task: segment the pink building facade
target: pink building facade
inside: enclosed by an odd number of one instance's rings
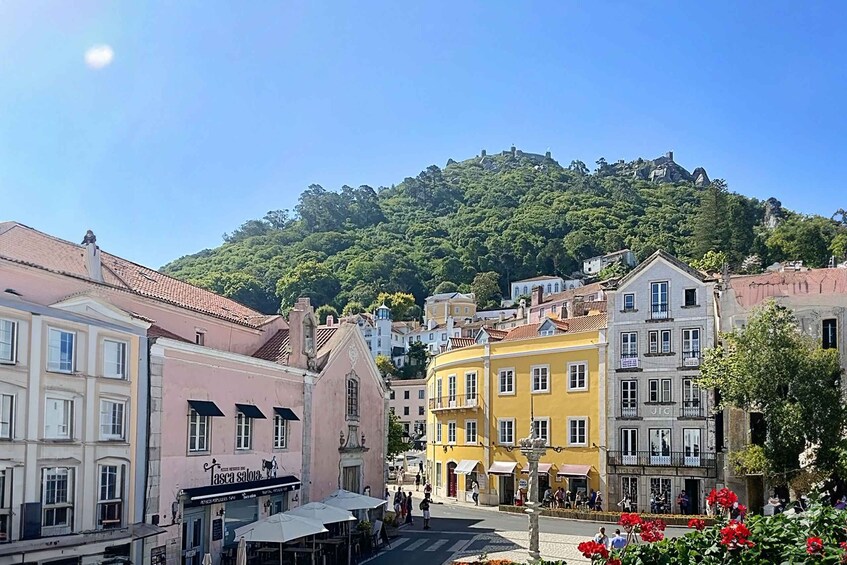
[[[146,415],[139,422],[145,433],[133,447],[135,475],[132,482],[137,502],[132,518],[165,530],[135,545],[133,562],[198,564],[208,552],[216,565],[233,544],[233,529],[261,517],[321,498],[338,488],[381,493],[385,483],[384,459],[387,446],[387,390],[357,328],[344,324],[327,331],[317,328],[309,300],[300,301],[287,320],[277,315],[264,315],[233,301],[101,251],[93,241],[78,246],[15,223],[0,223],[0,263],[5,287],[25,289],[23,299],[48,306],[74,296],[90,296],[150,325],[138,363],[145,380],[138,400]]]

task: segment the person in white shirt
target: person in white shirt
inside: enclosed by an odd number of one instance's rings
[[[478,506],[479,498],[479,486],[476,480],[474,480],[472,486],[472,497],[476,506]]]

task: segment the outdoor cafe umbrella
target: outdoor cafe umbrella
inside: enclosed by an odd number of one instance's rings
[[[322,501],[324,504],[350,511],[365,510],[369,510],[374,509],[386,504],[386,500],[376,498],[351,492],[343,489],[338,489],[328,496]]]
[[[329,531],[321,523],[286,513],[277,513],[253,523],[235,529],[235,535],[247,541],[252,542],[283,543]]]
[[[242,536],[238,542],[236,558],[236,565],[246,565],[247,561],[246,540]]]
[[[356,521],[356,518],[349,511],[333,506],[318,502],[311,502],[288,511],[287,513],[299,516],[319,522],[325,525],[330,524]],[[347,532],[347,545],[348,563],[351,563],[351,544],[350,540],[351,530],[348,523]]]

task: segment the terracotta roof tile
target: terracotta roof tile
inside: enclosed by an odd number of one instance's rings
[[[261,327],[277,317],[263,314],[235,301],[108,253],[101,251],[101,259],[103,283],[93,280],[89,275],[86,263],[86,250],[84,246],[65,241],[14,222],[0,223],[0,258],[57,273],[87,280],[95,284],[105,284],[135,294],[253,328]]]
[[[528,324],[511,329],[503,339],[503,341],[507,341],[537,337],[538,337],[538,332],[539,322],[534,324]]]
[[[604,282],[597,282],[557,293],[544,296],[540,305],[537,305],[532,308],[537,308],[538,306],[552,302],[556,302],[564,300],[569,300],[576,296],[582,296],[588,294],[594,294],[604,289]]]
[[[549,319],[560,330],[571,334],[575,333],[595,331],[607,327],[607,315],[605,313],[593,315],[570,318],[563,320]],[[546,320],[540,323],[530,324],[516,327],[509,331],[502,341],[509,341],[539,337],[538,333],[538,329]]]
[[[455,349],[472,346],[476,344],[475,339],[468,337],[450,337],[450,349]]]
[[[279,363],[284,365],[288,364],[290,338],[288,328],[279,330],[252,355],[253,357]],[[316,351],[320,351],[331,339],[339,328],[339,326],[323,326],[317,328],[315,334],[315,347]]]
[[[509,334],[508,330],[502,330],[495,328],[489,328],[484,328],[486,332],[489,336],[489,339],[497,341],[501,340]]]
[[[157,325],[153,324],[148,328],[147,333],[148,338],[154,339],[157,338],[166,338],[175,340],[187,343],[194,343],[189,340],[184,338]]]

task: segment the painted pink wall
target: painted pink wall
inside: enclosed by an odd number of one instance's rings
[[[280,369],[258,367],[254,365],[210,359],[204,355],[167,350],[163,370],[162,407],[161,484],[160,514],[170,515],[170,507],[180,489],[209,485],[209,473],[203,470],[203,464],[214,458],[224,466],[244,466],[251,470],[260,470],[262,460],[276,456],[279,476],[291,474],[300,478],[302,456],[303,378],[285,373]],[[214,401],[225,416],[211,418],[210,453],[201,455],[187,455],[188,399]],[[253,449],[245,452],[235,451],[235,432],[236,412],[235,403],[255,404],[267,418],[253,421]],[[289,422],[288,447],[284,450],[273,450],[273,406],[290,408],[302,420]]]
[[[347,435],[346,406],[346,375],[354,369],[360,381],[359,434],[364,433],[369,451],[363,455],[364,476],[362,488],[370,485],[372,496],[381,497],[384,487],[385,397],[374,362],[360,333],[351,325],[351,330],[341,342],[313,390],[312,450],[310,500],[315,501],[320,500],[338,488],[339,478],[339,434],[342,430]],[[358,353],[353,364],[349,352],[351,347],[355,347]]]
[[[220,350],[249,355],[253,353],[279,329],[287,328],[287,324],[283,318],[278,318],[260,330],[251,329],[188,310],[172,306],[139,296],[75,278],[55,274],[38,269],[9,264],[5,264],[3,274],[5,288],[13,288],[22,293],[23,299],[44,304],[55,303],[74,294],[94,291],[107,301],[124,310],[136,313],[151,319],[158,325],[192,342],[198,328],[205,330],[205,345]]]

